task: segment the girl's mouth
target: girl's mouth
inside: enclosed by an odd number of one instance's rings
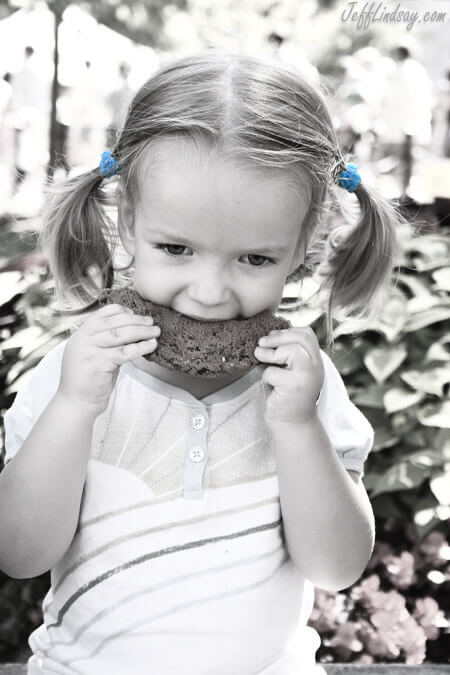
[[[192,319],[205,322],[215,322],[233,320],[231,319],[237,320],[241,320],[245,318],[240,315],[238,317],[222,318],[204,318],[193,315],[190,315],[184,314],[185,317]]]

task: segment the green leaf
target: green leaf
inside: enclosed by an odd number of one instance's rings
[[[430,492],[419,499],[415,507],[413,519],[416,530],[420,538],[421,539],[438,526],[443,521],[450,519],[450,508],[444,505],[436,504],[436,497]]]
[[[61,337],[53,337],[46,341],[41,343],[39,347],[34,351],[32,356],[30,356],[25,360],[19,360],[10,368],[7,374],[6,381],[7,385],[5,393],[8,394],[19,391],[25,380],[21,378],[28,377],[29,371],[36,366],[46,353],[58,345],[61,341]]]
[[[374,513],[377,517],[382,518],[392,517],[403,518],[405,517],[404,511],[400,508],[397,500],[394,495],[387,493],[380,494],[375,497],[371,491],[370,493],[370,498],[373,499],[373,507]]]
[[[345,376],[360,370],[363,362],[361,353],[358,347],[360,340],[354,339],[350,349],[346,344],[340,342],[336,344],[332,355],[333,360],[341,375]]]
[[[448,506],[450,505],[450,471],[448,470],[434,476],[430,481],[430,488],[434,495],[441,505]],[[449,469],[450,469],[450,465],[447,465]]]
[[[403,362],[407,355],[407,349],[402,343],[397,346],[390,347],[373,348],[368,351],[363,358],[366,367],[378,383],[384,382],[399,366]]]
[[[417,466],[406,460],[389,468],[384,474],[379,477],[379,480],[372,493],[373,496],[387,492],[391,492],[411,489],[419,485],[430,475],[431,471],[429,467]]]
[[[417,466],[430,467],[442,467],[443,463],[443,458],[441,453],[431,448],[422,449],[408,455],[405,459],[411,463]]]
[[[443,303],[442,297],[430,295],[426,296],[415,297],[408,300],[408,315],[413,316],[424,311],[432,308],[433,307],[440,307]],[[444,305],[446,304],[444,300]]]
[[[376,425],[375,429],[375,433],[373,451],[377,451],[394,446],[399,441],[399,437],[388,424],[389,423],[385,422],[384,423]]]
[[[434,271],[431,275],[435,281],[435,290],[440,291],[445,291],[450,292],[450,266],[448,267],[444,267],[438,270]]]
[[[401,379],[414,389],[441,397],[444,395],[444,387],[450,380],[450,364],[432,368],[427,368],[420,370],[408,370],[400,374]]]
[[[16,271],[9,271],[0,273],[0,306],[2,306],[9,302],[14,296],[26,292],[29,286],[36,282],[36,278],[34,275],[28,274],[24,276],[22,272]]]
[[[405,328],[408,319],[407,298],[401,293],[397,292],[397,294],[388,299],[384,304],[381,314],[374,320],[367,325],[367,329],[376,331],[384,335],[387,341],[391,343],[396,341],[401,333]]]
[[[286,310],[278,310],[275,314],[290,321],[293,327],[303,327],[310,326],[324,313],[321,309],[305,306],[292,311]]]
[[[430,532],[436,529],[436,527],[440,525],[441,519],[438,517],[436,508],[430,508],[417,511],[415,517],[414,524],[419,540],[421,540]]]
[[[450,430],[443,428],[437,432],[433,432],[432,444],[435,449],[439,451],[442,456],[444,461],[450,461]],[[424,429],[425,433],[430,433],[432,430]]]
[[[385,386],[382,384],[371,384],[366,388],[352,395],[352,399],[355,404],[384,410],[384,405],[383,398],[385,391]]]
[[[441,299],[440,305],[430,309],[421,311],[408,317],[404,327],[405,332],[413,332],[431,324],[443,321],[450,319],[450,303],[444,303]]]
[[[418,276],[415,274],[406,274],[398,274],[396,278],[400,284],[404,284],[409,290],[413,299],[416,298],[423,298],[427,300],[433,299],[433,295],[431,285],[426,277],[422,276]],[[408,308],[410,308],[410,304],[408,304]]]
[[[450,399],[438,402],[428,404],[417,410],[417,417],[421,424],[428,426],[444,428],[450,428]]]
[[[424,361],[450,361],[450,354],[449,350],[450,342],[450,333],[447,333],[438,340],[431,344],[426,353]]]
[[[428,442],[426,436],[422,428],[417,428],[408,434],[406,440],[409,448],[416,448],[420,450],[424,449],[428,447]]]
[[[386,392],[383,398],[383,402],[387,413],[391,413],[410,407],[424,398],[424,394],[420,392],[412,392],[405,388],[395,387],[386,391]]]
[[[16,349],[25,349],[25,351],[40,340],[44,334],[44,330],[41,326],[33,325],[18,331],[9,338],[3,341],[1,348],[5,351]]]
[[[413,258],[416,270],[420,272],[428,271],[442,267],[450,266],[450,242],[444,236],[429,234],[412,238],[409,243],[404,243],[404,250],[414,254]]]

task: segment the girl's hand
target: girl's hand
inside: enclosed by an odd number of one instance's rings
[[[83,405],[92,409],[100,415],[107,407],[110,395],[117,379],[120,365],[155,350],[157,346],[156,336],[160,334],[160,328],[153,325],[153,318],[134,314],[132,310],[117,304],[108,304],[95,311],[69,339],[64,350],[58,393],[78,406]]]
[[[265,418],[267,422],[279,422],[300,423],[308,421],[316,417],[317,413],[316,405],[324,379],[324,370],[318,342],[315,334],[310,327],[273,330],[259,341],[260,346],[256,347],[254,354],[258,360],[276,365],[266,366],[261,379],[274,387],[267,399]]]

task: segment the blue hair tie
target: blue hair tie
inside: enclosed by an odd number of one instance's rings
[[[101,174],[106,177],[110,177],[114,175],[120,171],[119,163],[113,156],[111,151],[107,150],[102,153],[101,160],[99,166]]]
[[[358,172],[358,168],[355,164],[349,163],[346,167],[340,174],[338,177],[339,179],[338,184],[349,192],[354,192],[360,183],[361,182],[361,178]]]

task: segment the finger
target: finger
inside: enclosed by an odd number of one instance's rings
[[[261,361],[267,363],[276,364],[279,370],[290,371],[300,371],[304,370],[312,365],[312,361],[309,356],[301,346],[297,344],[283,345],[273,349],[263,348],[255,348],[255,354],[256,358]],[[300,350],[301,354],[299,355]]]
[[[286,369],[281,368],[277,366],[272,366],[268,365],[264,370],[261,377],[262,380],[273,387],[280,389],[284,387],[289,387],[289,383],[286,378],[289,373]]]
[[[124,312],[133,314],[134,313],[132,309],[120,304],[115,303],[111,303],[103,306],[98,310],[97,309],[97,313],[104,317],[119,314],[123,314]]]
[[[320,356],[320,347],[317,341],[315,334],[310,335],[310,334],[302,332],[294,332],[291,328],[286,331],[282,331],[259,338],[258,346],[265,348],[275,348],[281,345],[288,344],[296,344],[300,345],[314,363],[318,363]]]
[[[313,344],[318,344],[317,338],[313,330],[309,327],[293,327],[295,328],[279,329],[273,329],[266,336],[261,336],[260,340],[276,340],[279,338],[284,340],[289,337],[294,338],[288,341],[293,342],[303,339]]]
[[[282,343],[271,347],[257,347],[255,350],[255,356],[260,360],[271,363],[276,363],[280,365],[286,365],[290,368],[301,368],[315,361],[312,348],[308,345],[301,344],[298,342],[293,343],[291,336],[291,341],[284,343],[284,338]]]
[[[154,322],[153,317],[149,316],[136,315],[132,313],[131,317],[127,311],[127,313],[119,314],[104,318],[99,318],[90,325],[90,334],[93,335],[100,333],[106,332],[126,326],[146,326],[153,325]]]
[[[112,358],[114,363],[118,364],[122,364],[128,361],[137,359],[142,355],[155,351],[158,345],[157,341],[153,337],[153,339],[121,345],[116,348],[110,349],[108,351]]]
[[[146,325],[148,326],[143,325],[139,326],[124,326],[110,329],[97,334],[95,337],[95,344],[100,347],[105,348],[115,347],[140,341],[147,341],[153,338],[158,338],[161,332],[159,326]]]
[[[134,312],[131,309],[127,308],[122,305],[116,304],[111,304],[109,305],[105,305],[89,314],[81,324],[83,328],[91,330],[92,326],[104,321],[111,316],[128,316]]]

